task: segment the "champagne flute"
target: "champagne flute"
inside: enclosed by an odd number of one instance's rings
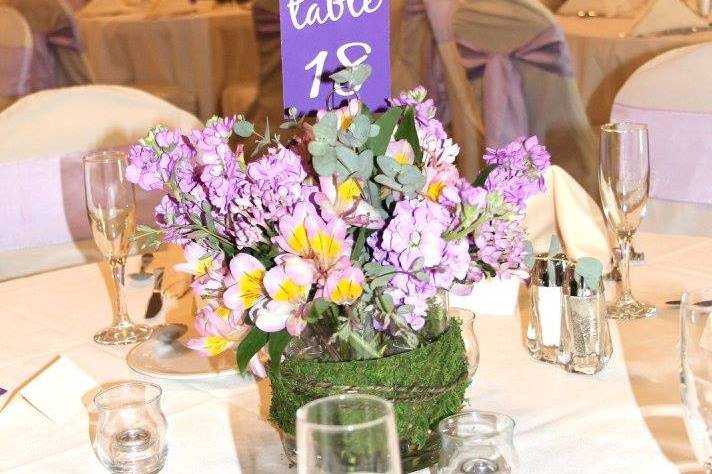
[[[298,474],[341,474],[345,473],[368,474],[401,474],[400,454],[396,430],[395,419],[391,403],[373,396],[357,394],[348,394],[328,397],[310,402],[297,411],[297,440]]]
[[[632,238],[645,214],[649,190],[648,132],[645,124],[625,123],[604,124],[601,129],[599,180],[601,199],[609,226],[616,236],[621,253],[620,264],[620,271],[622,275],[622,291],[617,300],[608,306],[608,317],[615,319],[636,319],[652,317],[656,314],[656,308],[651,305],[639,302],[633,297],[630,286],[630,275],[629,268]]]
[[[109,265],[115,286],[114,317],[114,324],[94,334],[94,340],[101,344],[128,344],[145,340],[150,336],[151,330],[148,326],[131,323],[126,307],[124,292],[124,275],[126,258],[129,252],[129,241],[135,230],[136,213],[133,186],[125,177],[127,158],[126,153],[118,151],[93,153],[84,158],[84,175],[87,212],[95,243]]]

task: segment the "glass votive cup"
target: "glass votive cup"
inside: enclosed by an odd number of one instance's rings
[[[158,385],[145,382],[134,381],[115,384],[101,391],[93,398],[98,414],[97,428],[93,446],[98,459],[112,473],[148,474],[160,471],[164,465],[167,453],[167,444],[166,440],[167,422],[160,406],[162,390]]]
[[[438,469],[438,474],[512,474],[518,472],[518,458],[513,440],[513,435],[515,423],[511,417],[499,413],[480,411],[465,411],[441,420],[438,427],[441,439],[441,448]]]

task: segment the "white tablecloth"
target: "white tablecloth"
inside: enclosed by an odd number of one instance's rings
[[[682,424],[677,382],[678,310],[661,307],[655,320],[621,323],[614,332],[614,358],[604,372],[594,377],[571,374],[531,359],[522,345],[524,317],[479,315],[475,323],[482,359],[469,395],[473,407],[510,413],[517,421],[515,441],[519,451],[524,473],[578,474],[612,472],[647,474],[677,472],[672,462],[688,467],[694,460]],[[105,282],[109,275],[100,265],[87,265],[0,284],[0,314],[3,330],[0,334],[0,386],[13,392],[58,354],[66,355],[100,383],[129,379],[145,379],[128,369],[123,358],[130,348],[100,346],[92,342],[91,335],[111,318]],[[164,388],[163,408],[168,418],[171,445],[165,473],[224,473],[268,474],[288,472],[277,434],[265,420],[267,405],[265,398],[266,383],[254,384],[251,380],[230,376],[217,379],[185,382],[152,379]],[[712,284],[712,239],[642,234],[635,246],[646,253],[647,265],[632,268],[634,288],[639,296],[660,305],[667,299],[678,299],[684,289]],[[88,424],[38,430],[30,427],[0,440],[0,472],[103,473],[90,447]],[[129,311],[136,316],[143,314],[150,289],[129,289]],[[187,317],[186,311],[180,308],[168,314],[169,321]],[[527,302],[520,292],[520,308]],[[0,405],[10,396],[0,397]]]
[[[257,49],[253,31],[251,11],[241,5],[216,5],[211,9],[198,13],[147,20],[145,12],[102,17],[78,17],[78,23],[86,48],[86,53],[97,83],[130,85],[134,83],[174,85],[194,94],[198,99],[198,115],[202,120],[220,112],[220,97],[224,88],[233,83],[256,83],[258,71]],[[209,2],[199,2],[198,5],[209,5]]]
[[[635,19],[617,18],[582,18],[558,15],[557,19],[563,28],[570,48],[575,75],[589,119],[594,126],[609,122],[611,108],[616,94],[628,78],[635,70],[654,57],[666,51],[691,44],[712,41],[712,32],[708,31],[690,34],[647,37],[632,37],[627,35],[634,23]]]

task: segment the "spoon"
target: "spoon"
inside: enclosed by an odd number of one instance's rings
[[[171,344],[182,336],[187,332],[188,328],[185,324],[177,323],[167,323],[169,324],[164,324],[154,327],[152,337],[155,339],[167,344]]]

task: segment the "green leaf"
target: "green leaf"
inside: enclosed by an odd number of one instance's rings
[[[372,67],[366,63],[362,63],[351,67],[351,77],[350,81],[353,86],[357,86],[363,84],[370,76],[372,72]]]
[[[352,250],[351,255],[351,260],[354,262],[358,262],[360,258],[363,254],[365,250],[365,246],[367,235],[367,228],[359,227],[355,229],[354,233],[356,237]]]
[[[329,145],[323,142],[317,141],[311,141],[308,145],[308,150],[312,156],[322,156],[326,154],[328,150]]]
[[[352,71],[348,68],[345,68],[330,75],[329,78],[336,83],[339,84],[347,83],[352,81],[353,75]]]
[[[584,257],[577,259],[575,266],[575,273],[583,278],[587,286],[591,289],[598,288],[603,271],[603,265],[598,259],[591,257]]]
[[[394,275],[392,274],[385,274],[387,275],[382,275],[377,277],[373,279],[370,283],[372,287],[373,288],[385,286],[388,284]]]
[[[415,156],[414,164],[419,167],[422,165],[422,150],[420,146],[415,123],[415,111],[413,107],[408,107],[403,114],[403,119],[394,137],[396,140],[405,139],[407,140],[413,149]]]
[[[380,195],[379,187],[373,180],[368,180],[367,182],[368,200],[371,205],[375,209],[385,218],[386,213]]]
[[[380,351],[373,345],[375,341],[369,342],[362,338],[358,333],[351,331],[349,334],[348,340],[353,350],[355,350],[359,357],[363,359],[372,359],[381,357]]]
[[[370,125],[369,134],[369,138],[375,138],[380,132],[380,126],[376,124],[372,124]]]
[[[335,145],[337,138],[337,131],[338,119],[335,113],[329,112],[323,116],[320,121],[316,123],[313,127],[315,138],[320,141],[323,141],[331,145]]]
[[[424,175],[415,166],[409,165],[404,165],[402,171],[398,175],[396,179],[400,183],[416,190],[421,189],[425,185],[426,179]]]
[[[378,134],[369,140],[367,144],[368,148],[372,150],[376,156],[382,155],[386,152],[387,147],[397,123],[403,112],[402,107],[392,107],[382,114],[376,122],[379,128]]]
[[[391,177],[383,175],[377,175],[374,179],[377,183],[381,184],[395,190],[400,191],[404,190],[402,185],[397,182]]]
[[[525,251],[524,262],[530,272],[533,269],[535,261],[535,256],[532,242],[528,240],[524,241]]]
[[[371,129],[371,122],[366,116],[362,114],[358,114],[353,120],[349,128],[349,129],[353,135],[360,144],[356,146],[362,146],[369,138],[370,133]]]
[[[360,166],[359,157],[352,149],[339,145],[335,149],[338,160],[336,173],[343,178],[358,173]]]
[[[412,305],[405,304],[400,306],[396,309],[396,313],[399,314],[406,314],[411,312],[414,310],[414,306]]]
[[[336,173],[337,167],[337,162],[333,153],[333,149],[330,149],[330,153],[327,153],[323,155],[313,156],[312,160],[312,164],[315,170],[319,175],[326,176],[332,175]]]
[[[254,126],[251,122],[244,120],[239,120],[234,124],[233,129],[236,134],[241,137],[246,138],[251,136],[254,130]]]
[[[379,155],[376,160],[379,167],[382,172],[387,176],[391,177],[395,177],[401,170],[403,166],[392,158],[386,155]]]
[[[360,153],[358,157],[359,161],[359,176],[365,180],[369,180],[373,172],[374,165],[373,154],[372,150],[365,150]]]
[[[378,298],[384,311],[388,313],[393,312],[395,308],[395,305],[392,296],[384,293],[385,294],[381,294]]]
[[[269,335],[268,351],[270,359],[270,365],[273,373],[278,374],[280,370],[281,358],[284,351],[292,336],[288,333],[286,329],[280,331]]]
[[[494,169],[495,169],[499,166],[496,164],[488,165],[482,169],[477,177],[473,182],[473,186],[478,187],[483,187],[488,177]]]
[[[322,298],[317,298],[313,300],[313,301],[307,312],[307,321],[311,323],[317,321],[323,317],[323,315],[329,308],[333,304]]]
[[[238,368],[241,373],[244,373],[248,365],[250,360],[267,342],[269,337],[268,333],[265,332],[256,327],[253,327],[246,337],[239,343],[237,350],[236,357]]]
[[[382,274],[390,273],[394,271],[394,267],[389,265],[383,265],[379,263],[371,261],[365,264],[363,269],[368,275],[375,276],[384,275]]]

